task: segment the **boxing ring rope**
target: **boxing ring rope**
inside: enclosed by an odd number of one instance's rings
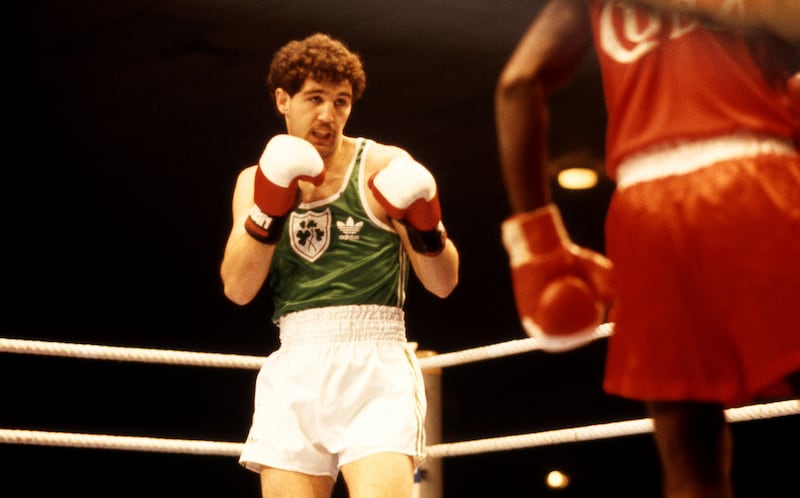
[[[7,429],[0,429],[0,443],[136,451],[239,457],[243,443],[144,437]],[[428,457],[437,458],[485,453],[611,438],[648,433],[652,431],[652,419],[646,418],[632,420],[553,430],[522,435],[497,437],[452,443],[435,444],[428,447]],[[726,418],[731,422],[741,422],[800,414],[800,400],[796,399],[727,409]]]
[[[436,439],[440,436],[440,397],[436,391],[435,396],[429,394],[429,412],[436,420],[430,420],[431,443],[427,449],[429,458],[439,462],[441,458],[619,437],[647,433],[653,430],[651,419],[647,418],[552,430],[528,434],[496,437],[451,443],[437,443]],[[259,370],[266,357],[159,349],[118,347],[58,342],[0,338],[0,352],[89,359]],[[84,434],[0,428],[0,443],[54,446],[239,457],[243,443],[94,434]],[[449,353],[418,352],[418,361],[426,377],[426,386],[438,390],[441,368],[528,352],[541,349],[535,338],[526,338]],[[800,414],[800,398],[728,409],[725,413],[730,422],[739,422]],[[595,330],[592,341],[606,337],[613,333],[613,323],[604,323]],[[424,496],[430,498],[441,496],[441,477],[434,477],[434,484]]]
[[[259,370],[266,357],[215,353],[191,352],[172,350],[105,346],[58,342],[0,338],[0,352],[32,354],[39,355],[102,360],[109,360],[196,366],[249,369]],[[536,338],[526,338],[449,353],[440,354],[419,359],[420,367],[424,370],[458,365],[538,350],[540,346]],[[597,327],[590,340],[607,337],[613,332],[613,324],[605,323]]]

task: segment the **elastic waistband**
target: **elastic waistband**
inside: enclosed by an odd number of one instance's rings
[[[790,139],[750,134],[736,134],[695,141],[678,143],[662,146],[634,155],[620,163],[617,169],[617,188],[621,189],[639,183],[669,176],[686,174],[703,168],[720,161],[737,158],[755,157],[761,155],[797,155],[797,151]]]
[[[290,313],[280,318],[278,324],[282,347],[301,345],[364,341],[406,343],[406,333],[403,309],[397,307],[377,305],[349,305],[317,308]]]

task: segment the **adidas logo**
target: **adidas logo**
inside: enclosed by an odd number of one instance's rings
[[[337,228],[340,232],[339,237],[340,240],[356,240],[359,238],[358,234],[363,226],[363,221],[355,222],[353,218],[349,216],[345,222],[337,220],[336,224]]]

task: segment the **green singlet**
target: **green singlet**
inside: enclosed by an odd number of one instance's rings
[[[349,166],[340,191],[331,197],[312,203],[302,203],[290,213],[275,251],[269,275],[269,286],[274,303],[273,321],[288,313],[301,310],[330,306],[372,304],[403,307],[409,272],[408,256],[397,233],[389,226],[379,221],[369,209],[365,196],[366,183],[364,163],[371,140],[359,138],[355,155]]]

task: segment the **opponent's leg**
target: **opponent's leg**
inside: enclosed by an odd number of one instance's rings
[[[689,402],[649,402],[646,407],[654,422],[654,435],[663,473],[663,488],[665,498],[731,498],[733,494],[731,479],[732,455],[732,438],[729,425],[726,421],[723,407],[717,404]]]
[[[349,492],[350,498],[411,498],[413,493],[413,465],[411,456],[398,453],[378,453],[354,461],[342,466],[341,471]]]
[[[262,470],[260,474],[262,498],[330,498],[335,482],[330,476],[318,476],[267,467]]]

